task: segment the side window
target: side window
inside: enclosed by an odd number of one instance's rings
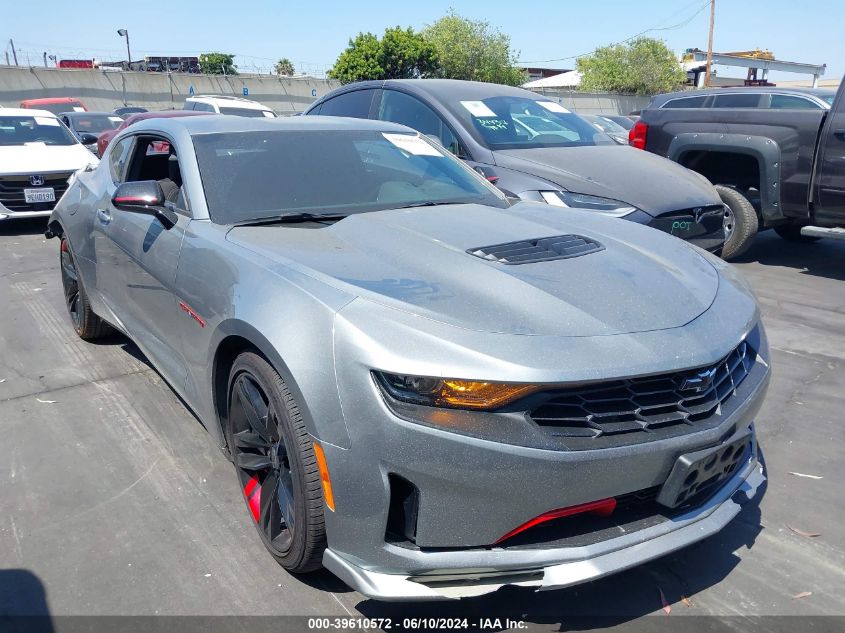
[[[202,102],[193,102],[193,109],[197,111],[208,112],[215,112],[214,107],[210,104]]]
[[[181,170],[175,148],[168,139],[156,136],[137,136],[134,150],[128,153],[131,158],[125,172],[124,182],[156,180],[165,194],[166,205],[177,212],[188,215],[186,201],[182,186]]]
[[[375,91],[371,89],[358,90],[341,94],[324,102],[319,109],[319,114],[327,116],[342,116],[365,119],[368,118],[373,95]]]
[[[378,114],[378,119],[405,125],[423,134],[437,138],[446,149],[459,156],[463,154],[458,140],[449,128],[435,111],[414,97],[394,90],[384,90]]]
[[[704,107],[704,104],[707,97],[705,96],[688,97],[669,100],[661,108],[700,108]]]
[[[195,102],[191,101],[186,101],[183,107],[184,110],[194,110],[195,108]]]
[[[791,95],[773,94],[771,98],[770,108],[777,109],[821,109],[820,105],[809,99],[803,97]]]
[[[134,137],[126,137],[117,142],[111,149],[109,156],[109,166],[112,179],[115,184],[122,182],[126,171],[126,165],[131,154]]]
[[[728,94],[716,95],[714,99],[714,103],[712,107],[717,108],[756,108],[760,106],[761,94],[757,93],[742,94],[732,93]]]

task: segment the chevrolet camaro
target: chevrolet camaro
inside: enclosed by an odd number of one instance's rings
[[[459,159],[411,129],[387,122],[327,117],[272,119],[206,116],[144,120],[116,135],[98,167],[78,172],[50,219],[47,237],[59,237],[60,270],[69,315],[77,334],[88,341],[116,331],[129,336],[198,417],[234,465],[248,514],[269,553],[294,574],[325,566],[356,590],[380,600],[421,600],[473,596],[514,584],[543,590],[569,586],[628,568],[695,542],[723,529],[764,483],[753,426],[770,378],[767,342],[754,297],[736,270],[705,251],[657,230],[595,213],[524,201],[514,203]]]

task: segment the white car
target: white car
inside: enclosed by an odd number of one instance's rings
[[[184,110],[190,110],[248,117],[259,117],[276,118],[276,113],[270,108],[260,103],[239,97],[222,95],[200,95],[187,98],[183,107]]]
[[[42,110],[7,108],[0,108],[0,221],[13,218],[45,217],[49,215],[67,188],[69,179],[78,170],[100,162],[52,113]]]

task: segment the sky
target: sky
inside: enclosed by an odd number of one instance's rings
[[[128,28],[133,60],[148,55],[192,55],[214,51],[236,53],[235,62],[242,72],[268,72],[281,56],[293,60],[298,72],[323,75],[354,35],[361,31],[381,34],[386,27],[399,26],[418,29],[438,19],[451,8],[464,17],[484,20],[511,37],[512,46],[526,65],[574,69],[574,57],[639,34],[662,38],[676,53],[695,46],[706,51],[710,0],[481,0],[471,2],[456,0],[428,0],[421,2],[371,0],[343,1],[331,0],[286,2],[266,0],[175,0],[113,4],[90,0],[39,0],[37,12],[28,1],[0,0],[0,42],[11,56],[9,39],[13,39],[20,64],[43,65],[43,52],[63,58],[125,59],[125,43],[115,30]],[[841,27],[845,20],[845,0],[716,0],[715,52],[727,52],[759,48],[771,50],[779,60],[828,65],[824,78],[840,78],[845,72]],[[805,77],[770,73],[770,79],[797,79]],[[718,70],[722,75],[741,76],[742,69]]]

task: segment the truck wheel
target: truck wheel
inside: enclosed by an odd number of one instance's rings
[[[773,230],[782,238],[790,242],[803,243],[810,243],[816,241],[821,238],[801,235],[801,225],[790,224],[776,225]]]
[[[737,257],[748,249],[758,230],[758,220],[756,211],[750,201],[740,192],[732,188],[722,185],[716,185],[715,188],[726,206],[725,219],[725,234],[726,240],[722,252],[722,259],[729,260]]]

